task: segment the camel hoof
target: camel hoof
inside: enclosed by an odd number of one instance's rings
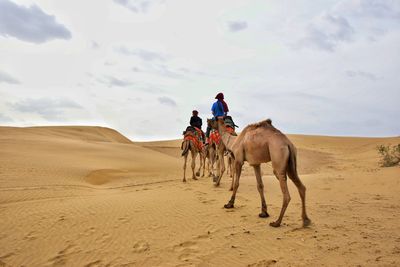
[[[200,172],[196,172],[196,176],[200,176]]]
[[[193,180],[199,180],[195,177],[192,177]]]
[[[213,182],[217,182],[218,181],[218,177],[214,175],[213,178]]]
[[[186,179],[183,179],[183,182],[186,183]]]
[[[233,204],[230,202],[226,204],[225,203],[224,208],[229,209],[234,208],[234,204]]]
[[[303,218],[303,227],[306,227],[310,225],[311,224],[311,220],[309,218],[305,218],[304,220]]]
[[[280,225],[280,223],[278,222],[271,222],[269,225],[273,227],[279,227]]]
[[[259,215],[260,218],[266,218],[270,216],[268,213],[263,211],[263,213],[262,211]]]

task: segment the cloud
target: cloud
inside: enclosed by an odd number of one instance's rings
[[[100,46],[98,43],[92,40],[90,43],[91,50],[92,49],[98,49]]]
[[[80,105],[73,101],[67,99],[63,99],[41,98],[36,99],[28,98],[30,99],[25,99],[15,103],[10,104],[12,108],[16,111],[26,113],[40,114],[44,118],[50,121],[55,121],[64,120],[62,116],[65,110],[70,109],[83,109]]]
[[[7,116],[0,113],[0,123],[14,122],[13,121],[13,119]]]
[[[294,47],[299,46],[303,48],[315,48],[332,52],[336,49],[338,45],[362,39],[366,39],[370,41],[376,41],[378,38],[391,31],[399,29],[400,21],[400,1],[383,0],[379,1],[375,0],[342,0],[332,7],[324,11],[310,21],[304,30],[304,33],[299,42],[295,43]]]
[[[230,21],[232,22],[228,22],[228,29],[232,32],[236,32],[240,31],[245,30],[248,26],[247,22],[243,21]]]
[[[132,49],[134,50],[129,49],[124,46],[120,46],[120,47],[115,48],[115,52],[116,51],[121,54],[131,56],[136,56],[144,61],[162,61],[162,62],[167,60],[167,57],[164,55],[160,53],[142,49]]]
[[[19,5],[7,0],[0,0],[0,35],[7,37],[11,36],[23,41],[40,44],[53,39],[71,39],[71,32],[63,25],[57,22],[54,16],[45,13],[36,5],[31,5],[30,7],[26,7]]]
[[[110,87],[115,87],[113,86],[122,87],[127,87],[133,85],[133,83],[127,80],[123,80],[118,78],[116,78],[112,76],[105,76],[105,79],[97,79],[97,81]]]
[[[167,97],[163,96],[165,97],[159,97],[158,99],[159,103],[169,106],[174,107],[178,106],[177,105],[177,103],[171,98]]]
[[[0,83],[18,84],[20,84],[20,82],[19,81],[8,74],[4,72],[0,71]]]
[[[184,79],[186,78],[183,71],[177,70],[174,69],[165,64],[153,64],[149,65],[143,66],[141,68],[137,67],[136,66],[131,68],[132,71],[136,73],[145,73],[152,74],[158,76],[162,76],[167,77],[173,79]]]
[[[300,46],[309,46],[317,48],[323,50],[331,52],[335,50],[336,46],[343,42],[348,42],[352,41],[355,32],[353,28],[347,19],[341,16],[337,15],[327,14],[323,14],[315,19],[312,23],[309,24],[306,30],[305,35],[299,42]]]
[[[360,70],[356,71],[351,70],[347,70],[345,73],[348,77],[353,78],[361,77],[364,78],[374,81],[378,80],[380,78],[372,73],[361,71]]]
[[[334,11],[339,13],[339,12],[350,15],[355,16],[368,18],[372,18],[372,17],[380,19],[391,19],[400,20],[400,4],[398,1],[388,0],[347,0],[339,2],[335,7]]]
[[[163,0],[113,0],[114,2],[115,3],[120,5],[126,8],[135,13],[146,13],[150,10],[151,6],[153,6],[157,4],[160,4],[164,2]]]

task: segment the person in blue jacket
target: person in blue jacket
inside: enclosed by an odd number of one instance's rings
[[[227,103],[224,100],[224,94],[222,93],[218,93],[215,98],[217,101],[213,103],[211,110],[213,115],[213,120],[227,116],[227,115],[229,111]],[[210,133],[211,129],[210,127],[207,127],[206,137],[208,138]]]

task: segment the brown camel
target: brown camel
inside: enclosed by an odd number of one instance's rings
[[[208,177],[211,177],[213,174],[214,165],[217,159],[216,154],[216,146],[213,144],[208,143],[205,148],[206,157],[207,161],[207,169]]]
[[[212,127],[218,129],[221,135],[222,141],[228,150],[233,153],[235,162],[235,182],[232,195],[230,200],[224,207],[228,209],[233,208],[236,194],[239,186],[239,181],[244,161],[247,161],[254,169],[257,182],[257,186],[261,199],[261,210],[260,217],[269,217],[264,196],[264,187],[261,174],[260,164],[272,161],[273,173],[279,181],[283,196],[283,203],[279,217],[276,221],[269,224],[274,227],[279,227],[290,200],[290,197],[287,185],[287,174],[298,189],[302,203],[302,212],[303,226],[307,226],[311,222],[306,213],[305,200],[306,189],[298,176],[296,162],[296,148],[286,136],[273,126],[270,118],[255,124],[248,125],[238,136],[233,136],[227,132],[223,121],[219,120],[212,123]]]
[[[197,180],[196,176],[200,176],[200,172],[203,167],[203,172],[202,177],[204,177],[205,167],[205,152],[204,148],[199,148],[199,146],[195,144],[197,143],[198,145],[200,141],[201,142],[193,133],[188,131],[184,134],[184,139],[181,145],[182,152],[182,156],[184,156],[184,173],[183,182],[186,182],[186,172],[187,158],[190,150],[191,154],[191,157],[192,179]],[[200,156],[200,165],[198,170],[195,174],[195,168],[196,160],[198,153]]]
[[[219,186],[220,184],[221,179],[226,169],[225,166],[224,156],[226,151],[226,148],[223,142],[219,142],[219,144],[215,144],[217,157],[217,175],[213,174],[213,180],[215,184],[215,186]],[[207,124],[213,129],[212,125],[215,121],[210,119],[207,119]],[[228,152],[228,167],[231,168],[230,164],[232,160],[229,159],[230,155]],[[233,190],[233,179],[232,182],[230,191],[231,190]],[[219,129],[213,128],[217,130]],[[233,134],[236,135],[236,133]]]

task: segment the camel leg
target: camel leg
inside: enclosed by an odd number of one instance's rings
[[[214,171],[213,176],[213,182],[215,182],[216,183],[218,179],[220,172],[220,161],[219,152],[218,154],[216,150],[216,161],[215,159],[216,167],[216,171]]]
[[[297,173],[298,172],[293,172],[289,167],[288,175],[289,177],[293,182],[296,186],[299,192],[301,198],[302,204],[302,213],[303,225],[304,227],[308,226],[311,222],[311,221],[308,217],[306,211],[305,201],[306,193],[306,188],[301,181]]]
[[[231,176],[231,159],[229,155],[227,158],[228,159],[227,174],[228,175],[231,177],[230,174]]]
[[[212,177],[213,173],[213,164],[210,158],[209,161],[209,166],[208,173],[208,177]]]
[[[191,166],[192,170],[192,179],[197,180],[197,179],[195,175],[195,168],[197,153],[195,151],[191,150],[192,158]]]
[[[279,181],[283,196],[283,202],[280,214],[278,220],[275,221],[270,223],[270,226],[275,227],[279,227],[282,221],[283,216],[290,201],[290,196],[287,185],[287,178],[285,172],[273,172],[276,173],[276,176]]]
[[[202,163],[202,155],[200,151],[199,154],[200,158],[199,156],[200,160],[200,162],[198,170],[196,173],[196,176],[200,176],[202,165],[203,161]],[[197,157],[197,152],[196,155]]]
[[[206,162],[205,164],[206,159],[206,155],[205,155],[204,151],[200,153],[200,158],[201,166],[203,171],[201,177],[204,177],[205,173],[205,168]]]
[[[234,160],[231,156],[230,158],[230,163],[231,175],[230,175],[232,180],[231,182],[231,186],[230,191],[232,191],[234,186],[235,176],[235,171]]]
[[[235,161],[235,176],[236,174],[235,182],[232,194],[230,201],[226,204],[225,203],[224,208],[231,209],[229,208],[234,208],[235,197],[239,186],[239,182],[242,169],[242,167],[243,163]]]
[[[211,156],[211,169],[209,177],[210,176],[214,176],[214,172],[215,168],[214,166],[216,162],[216,153],[214,149],[213,149],[210,158]]]
[[[211,154],[208,155],[207,165],[207,169],[208,177],[210,177],[212,173],[212,167]]]
[[[255,172],[257,183],[257,188],[259,192],[261,200],[261,212],[259,215],[259,217],[264,218],[269,217],[269,215],[267,211],[267,207],[264,195],[264,187],[262,178],[260,165],[253,165],[254,170]]]
[[[232,179],[234,176],[234,170],[233,161],[234,161],[231,155],[229,155],[228,158],[228,168],[227,175],[229,170],[229,174]]]
[[[183,168],[184,172],[183,182],[186,182],[186,168],[187,162],[188,152],[184,157],[184,164]]]
[[[225,171],[224,153],[224,149],[219,149],[218,153],[220,166],[219,167],[219,172],[218,179],[216,183],[216,186],[219,186],[220,184],[221,179]]]
[[[235,181],[235,177],[234,176],[230,179],[232,179],[231,183],[231,187],[230,187],[229,191],[233,191]]]

